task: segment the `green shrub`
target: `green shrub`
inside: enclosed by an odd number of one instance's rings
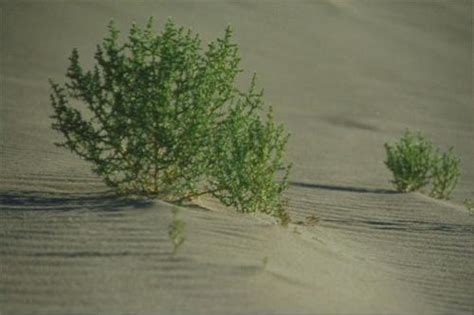
[[[419,133],[413,134],[407,130],[399,142],[394,145],[385,144],[387,156],[385,163],[388,168],[392,171],[394,178],[392,182],[398,191],[405,192],[416,191],[432,182],[432,189],[430,195],[439,199],[448,199],[459,180],[460,174],[460,160],[454,155],[452,147],[448,152],[441,154],[439,148],[435,147],[431,142],[427,140]]]
[[[433,184],[432,188],[431,195],[432,196],[439,199],[449,199],[451,194],[458,182],[460,177],[460,159],[455,156],[453,152],[453,148],[450,148],[448,152],[442,154],[438,154],[434,160],[432,170]]]
[[[233,206],[242,212],[253,212],[258,211],[268,213],[280,217],[282,209],[282,204],[279,196],[287,186],[288,168],[282,161],[282,153],[288,137],[283,135],[283,127],[275,126],[270,110],[266,122],[262,122],[260,118],[252,113],[252,109],[246,112],[246,106],[238,106],[231,111],[227,120],[221,125],[216,134],[215,144],[213,154],[215,167],[211,168],[210,177],[212,186],[222,188],[213,190],[213,195],[229,206]],[[275,172],[285,169],[284,177],[276,183],[274,176]]]
[[[429,183],[430,176],[433,160],[433,145],[419,134],[414,135],[407,130],[399,143],[393,145],[385,144],[387,156],[385,163],[388,168],[392,171],[394,178],[392,182],[398,191],[407,192],[416,191]]]
[[[204,52],[199,36],[176,26],[169,20],[160,34],[153,33],[151,19],[144,29],[133,25],[124,44],[119,43],[119,33],[112,22],[109,26],[109,34],[97,48],[93,70],[86,71],[80,66],[78,50],[72,50],[67,76],[68,81],[63,85],[51,82],[52,90],[51,99],[54,110],[52,127],[64,135],[65,141],[57,145],[65,147],[93,164],[93,171],[104,178],[106,184],[123,193],[141,194],[173,201],[193,198],[200,195],[209,194],[242,212],[262,211],[279,217],[283,216],[281,193],[287,186],[289,167],[282,158],[287,138],[282,126],[274,124],[270,109],[264,120],[262,92],[256,91],[255,76],[248,91],[240,91],[235,85],[235,80],[240,71],[237,45],[231,41],[232,33],[230,28],[225,29],[224,37],[210,43]]]

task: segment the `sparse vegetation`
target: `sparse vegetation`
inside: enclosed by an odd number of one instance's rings
[[[464,204],[466,208],[472,216],[473,214],[474,216],[474,203],[471,199],[467,198],[464,200]]]
[[[269,259],[268,256],[264,256],[262,259],[262,268],[265,270],[267,267]]]
[[[320,220],[320,218],[314,215],[309,215],[311,216],[307,216],[304,221],[296,221],[295,223],[296,225],[309,226],[314,226],[318,224]]]
[[[448,152],[443,153],[429,141],[423,137],[420,133],[414,134],[407,130],[399,142],[393,145],[385,144],[387,156],[385,163],[388,168],[392,171],[394,178],[392,182],[398,191],[405,192],[417,191],[426,186],[431,182],[432,188],[430,195],[439,199],[449,199],[451,194],[459,180],[460,174],[460,160],[453,154],[453,148],[450,148]]]
[[[173,246],[173,254],[176,254],[178,249],[184,242],[186,238],[185,233],[185,229],[186,225],[184,221],[178,217],[179,212],[178,208],[174,208],[172,209],[173,213],[173,220],[170,224],[168,228],[168,234]]]
[[[74,48],[70,57],[70,65],[66,74],[68,81],[63,85],[51,82],[52,89],[51,100],[54,111],[52,127],[64,136],[65,142],[59,143],[92,164],[93,171],[102,177],[106,184],[122,193],[139,194],[171,201],[181,201],[207,194],[242,212],[263,212],[277,216],[284,225],[290,219],[282,206],[281,194],[286,189],[290,166],[282,161],[288,137],[282,126],[274,123],[271,107],[264,116],[263,92],[257,90],[255,75],[247,92],[236,89],[235,82],[237,75],[242,71],[239,67],[238,47],[232,40],[232,31],[227,27],[223,37],[209,44],[205,52],[201,47],[201,40],[189,30],[177,27],[169,19],[160,35],[154,32],[152,18],[143,30],[134,24],[124,44],[119,42],[119,32],[112,22],[109,26],[109,34],[97,48],[94,58],[96,63],[92,70],[86,71],[80,65],[79,52]]]
[[[430,195],[436,198],[441,199],[449,199],[451,194],[458,182],[460,177],[460,159],[454,155],[453,148],[450,148],[448,152],[442,154],[438,154],[434,159],[432,170],[433,183],[432,190]]]

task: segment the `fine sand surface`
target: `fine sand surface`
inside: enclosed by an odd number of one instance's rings
[[[474,309],[474,218],[462,205],[463,198],[474,198],[474,111],[472,91],[472,1],[393,1],[212,1],[0,1],[1,86],[0,123],[0,313],[52,313],[272,314],[361,313],[422,314],[471,314]],[[294,165],[288,192],[289,210],[295,222],[313,214],[321,219],[318,225],[306,227],[291,225],[286,230],[264,216],[240,215],[206,199],[193,206],[179,208],[178,216],[186,222],[186,241],[174,256],[168,234],[173,206],[162,202],[115,197],[90,170],[88,165],[67,151],[53,145],[61,136],[51,129],[48,77],[62,82],[71,49],[77,47],[86,65],[91,65],[95,45],[102,40],[111,17],[126,31],[134,20],[142,26],[150,15],[157,17],[160,26],[169,15],[179,24],[191,27],[207,41],[221,35],[227,24],[232,24],[241,50],[243,74],[240,82],[245,85],[253,71],[257,72],[268,103],[274,107],[278,121],[285,123],[291,136],[287,157]],[[406,128],[421,131],[444,149],[452,145],[462,160],[462,179],[451,201],[436,201],[421,193],[397,194],[390,184],[391,175],[384,165],[385,152],[382,144],[398,139]]]

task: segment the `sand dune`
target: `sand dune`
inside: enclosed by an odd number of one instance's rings
[[[131,1],[0,1],[1,82],[0,138],[0,313],[70,312],[194,314],[249,313],[297,314],[334,313],[472,313],[474,309],[474,219],[461,204],[464,198],[474,198],[474,107],[472,101],[472,1],[259,1],[149,1],[136,3]],[[274,224],[272,218],[237,214],[205,198],[197,205],[179,208],[179,217],[186,222],[186,241],[174,256],[168,234],[173,206],[162,202],[114,196],[90,170],[88,164],[52,143],[61,139],[51,128],[48,78],[62,81],[71,49],[76,46],[89,66],[95,45],[104,36],[107,23],[113,17],[124,31],[135,21],[142,24],[152,14],[162,23],[168,16],[200,33],[206,41],[218,37],[230,22],[242,52],[243,85],[255,70],[279,121],[284,122],[292,134],[287,156],[294,164],[288,196],[290,213],[296,222],[314,214],[321,222],[309,228],[292,224],[287,230]],[[444,148],[453,145],[462,162],[462,179],[451,201],[436,201],[421,193],[399,194],[391,188],[389,171],[384,167],[384,142],[397,140],[405,128],[421,131]]]

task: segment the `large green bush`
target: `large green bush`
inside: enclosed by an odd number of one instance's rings
[[[240,91],[235,84],[236,77],[240,73],[238,47],[231,41],[232,33],[230,28],[226,28],[224,36],[209,44],[206,50],[202,49],[200,38],[189,30],[177,27],[169,20],[160,34],[154,33],[152,18],[143,30],[133,24],[125,43],[119,43],[119,32],[112,22],[109,26],[109,34],[98,47],[94,57],[96,63],[92,70],[86,71],[81,67],[77,50],[72,50],[66,83],[62,85],[52,82],[53,128],[64,135],[66,141],[59,143],[93,164],[93,169],[109,185],[124,193],[142,194],[172,201],[187,199],[207,193],[242,212],[262,211],[284,218],[285,214],[282,206],[281,193],[287,186],[289,166],[282,161],[287,137],[282,126],[274,124],[270,109],[265,117],[261,90],[257,92],[254,76],[247,91]]]

